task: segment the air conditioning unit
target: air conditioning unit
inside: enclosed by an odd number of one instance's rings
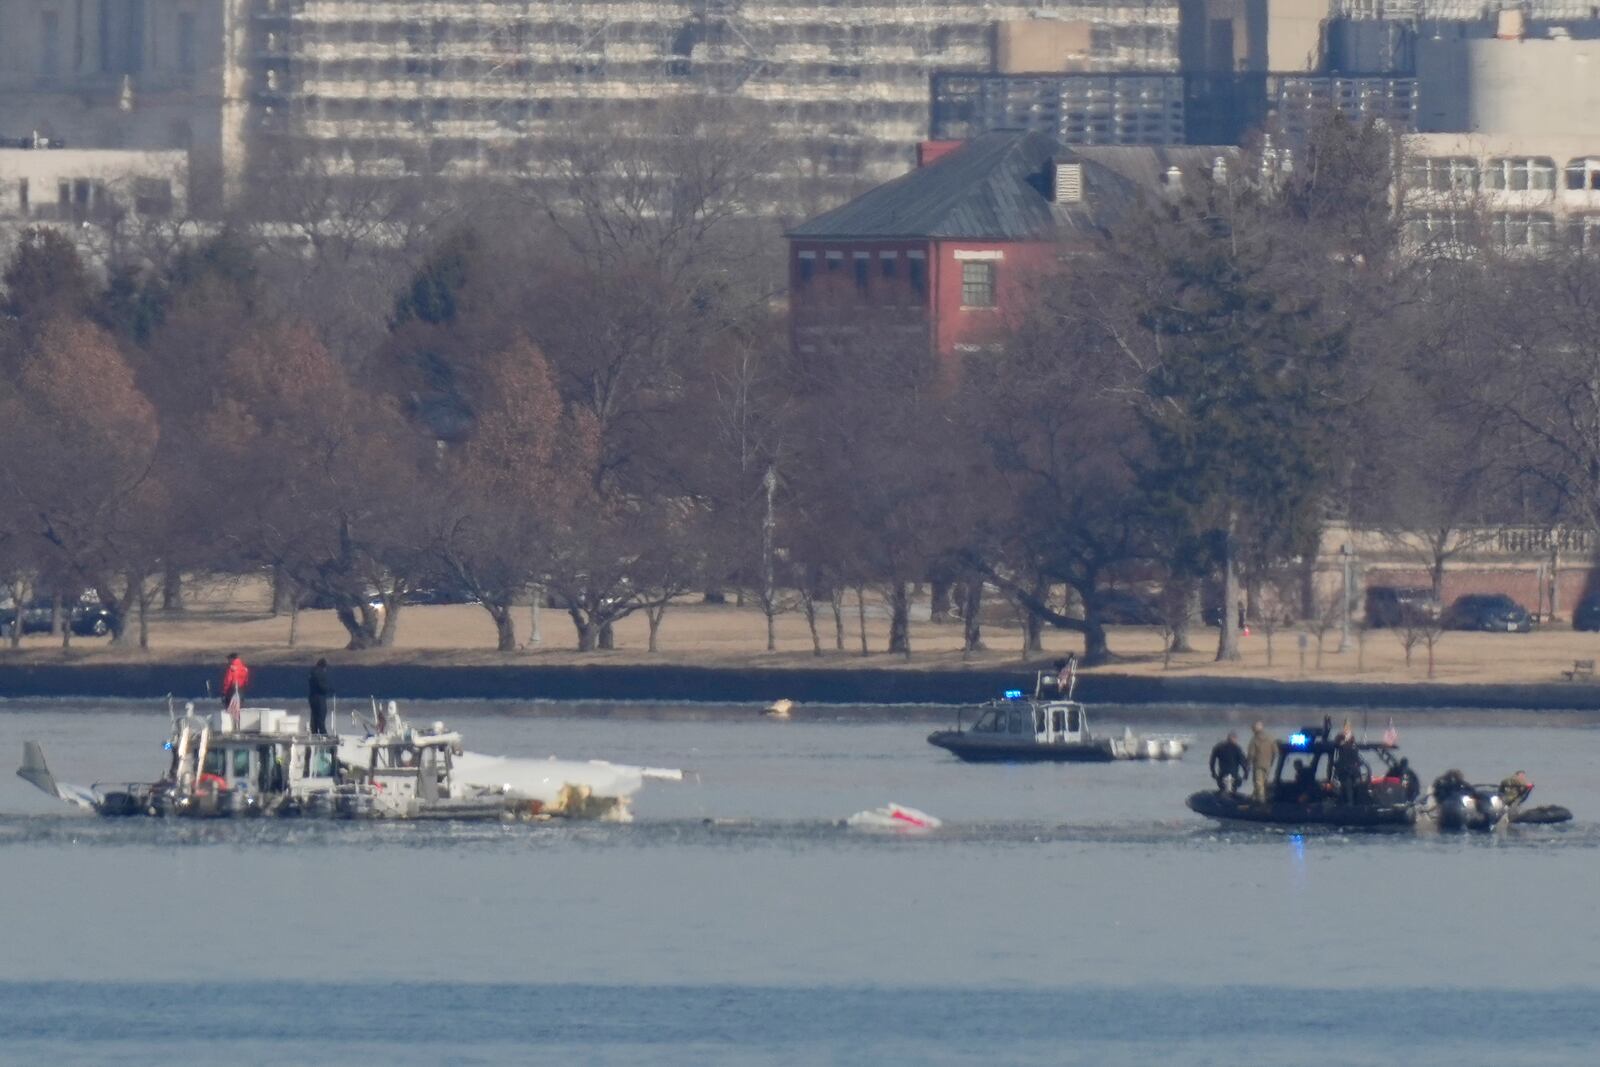
[[[1053,200],[1057,203],[1080,203],[1083,197],[1082,163],[1056,163],[1054,170]]]

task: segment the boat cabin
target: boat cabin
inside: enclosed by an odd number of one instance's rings
[[[1020,690],[1008,690],[1004,698],[985,707],[971,729],[974,733],[1005,736],[1021,740],[1025,739],[1041,743],[1083,743],[1090,739],[1084,706],[1073,700],[1042,701],[1025,699]]]
[[[190,704],[183,719],[175,724],[174,739],[168,743],[174,754],[170,780],[183,786],[185,793],[210,792],[266,798],[303,797],[311,793],[333,790],[338,782],[337,737],[301,733],[301,717],[276,709],[242,709],[236,717],[224,709],[205,719],[195,715]]]
[[[444,730],[444,724],[435,722],[428,730],[414,730],[399,720],[399,728],[346,743],[359,755],[348,760],[353,777],[379,789],[390,797],[415,797],[424,801],[434,801],[452,796],[453,757],[463,750],[459,733]]]
[[[1338,736],[1332,732],[1331,721],[1320,727],[1306,726],[1280,742],[1272,789],[1273,799],[1280,802],[1307,804],[1340,797],[1340,781],[1336,764],[1339,750]],[[1356,783],[1357,803],[1390,802],[1415,797],[1416,777],[1408,762],[1400,758],[1398,747],[1384,742],[1357,742],[1354,748],[1361,758]]]

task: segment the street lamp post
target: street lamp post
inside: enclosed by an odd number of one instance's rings
[[[1341,635],[1338,652],[1342,654],[1350,649],[1350,633],[1352,586],[1352,573],[1351,568],[1353,556],[1352,547],[1348,542],[1341,545],[1342,573],[1343,607],[1341,619]]]

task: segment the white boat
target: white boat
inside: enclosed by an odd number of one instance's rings
[[[139,783],[100,783],[87,787],[57,783],[37,742],[26,742],[20,776],[55,797],[106,816],[187,816],[310,815],[381,819],[506,819],[562,816],[628,821],[630,800],[646,779],[681,780],[681,771],[592,761],[520,759],[465,752],[460,736],[437,721],[425,729],[411,726],[391,701],[370,718],[352,717],[362,733],[337,736],[312,734],[303,729],[301,717],[279,709],[249,708],[198,716],[191,703],[172,715],[169,768],[158,781]]]

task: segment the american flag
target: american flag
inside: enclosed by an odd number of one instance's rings
[[[1398,745],[1399,736],[1398,732],[1391,717],[1382,738],[1385,745],[1394,746]]]

